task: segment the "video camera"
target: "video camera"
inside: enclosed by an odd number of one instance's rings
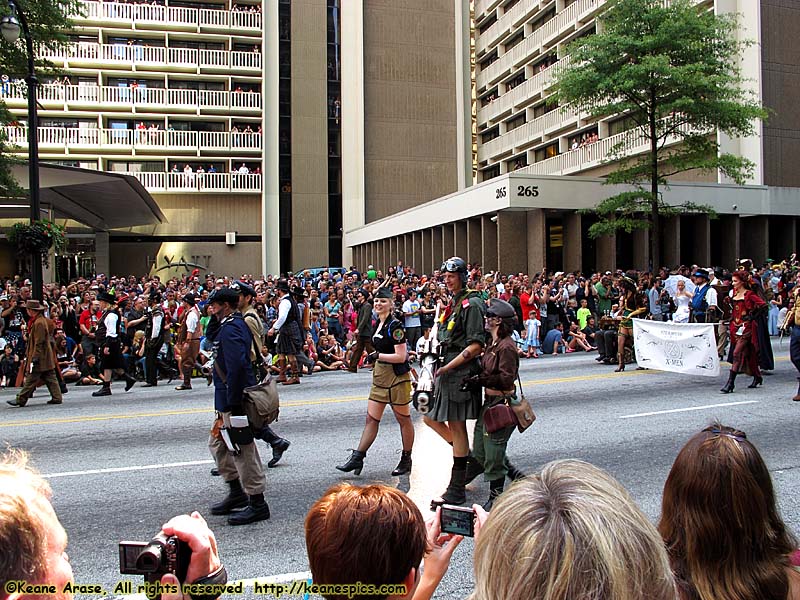
[[[180,540],[175,536],[167,536],[163,533],[159,533],[149,542],[120,541],[119,546],[120,574],[143,575],[146,583],[159,583],[164,574],[171,573],[181,582],[185,581],[192,553],[188,544]],[[160,600],[161,594],[152,595],[151,600]]]

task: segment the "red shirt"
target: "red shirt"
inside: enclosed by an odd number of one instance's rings
[[[95,312],[97,313],[92,313],[90,309],[85,309],[81,314],[79,320],[79,324],[83,326],[90,331],[94,328],[102,315],[101,311]]]

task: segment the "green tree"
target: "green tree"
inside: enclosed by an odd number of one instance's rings
[[[66,32],[73,25],[70,15],[78,15],[82,12],[79,0],[19,0],[16,4],[19,10],[23,10],[28,22],[36,56],[36,68],[40,83],[43,75],[56,75],[57,72],[50,63],[41,57],[45,50],[56,50],[62,47],[68,40]],[[16,79],[25,80],[28,72],[25,41],[21,31],[19,40],[14,45],[0,38],[0,73],[9,77],[12,81]],[[10,171],[10,167],[14,161],[13,153],[16,149],[8,144],[6,136],[0,131],[0,194],[5,196],[19,194],[20,190]],[[14,121],[3,99],[7,85],[0,95],[0,125],[4,126]],[[9,16],[13,13],[8,1],[0,0],[0,17]]]
[[[611,149],[607,158],[619,166],[607,176],[607,184],[629,184],[633,189],[602,200],[593,210],[600,219],[588,230],[592,237],[650,227],[650,259],[655,267],[660,266],[661,218],[687,212],[710,212],[710,208],[689,202],[679,206],[667,205],[659,192],[670,176],[693,169],[718,170],[741,185],[753,172],[753,164],[745,158],[721,152],[715,132],[720,131],[732,137],[748,136],[754,134],[756,121],[767,116],[756,98],[746,90],[739,63],[741,52],[751,43],[736,40],[737,14],[717,15],[689,0],[611,0],[607,10],[599,18],[599,33],[576,41],[567,49],[572,61],[557,76],[556,97],[561,105],[568,103],[598,119],[615,115],[626,115],[632,126],[626,138]],[[648,151],[635,157],[627,156],[632,146],[648,145]]]

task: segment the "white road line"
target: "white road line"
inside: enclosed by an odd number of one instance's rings
[[[761,401],[753,400],[748,401],[744,401],[706,405],[658,411],[619,416],[618,419],[626,419],[643,417],[666,414],[695,411],[713,408],[759,403]]]
[[[262,585],[278,583],[290,584],[296,581],[308,581],[312,580],[312,575],[309,570],[304,572],[288,573],[234,581],[229,581],[227,585],[233,585],[237,584],[241,581],[245,590],[253,589],[255,581]],[[148,600],[146,594],[133,594],[129,595],[116,596],[120,599],[133,600]],[[134,589],[137,584],[138,583],[134,583]]]
[[[194,461],[171,463],[122,467],[76,471],[47,474],[44,475],[45,478],[55,478],[87,475],[113,473],[149,470],[202,465],[213,464],[214,460],[201,460],[199,461]]]

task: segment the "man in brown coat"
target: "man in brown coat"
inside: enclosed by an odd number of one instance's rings
[[[48,404],[62,404],[62,395],[58,381],[57,370],[58,366],[53,349],[53,339],[54,325],[52,321],[44,316],[45,306],[37,300],[27,300],[26,307],[28,314],[31,318],[27,339],[26,354],[25,381],[15,400],[7,400],[8,405],[19,407],[24,407],[36,388],[39,379],[44,381],[51,395]]]

